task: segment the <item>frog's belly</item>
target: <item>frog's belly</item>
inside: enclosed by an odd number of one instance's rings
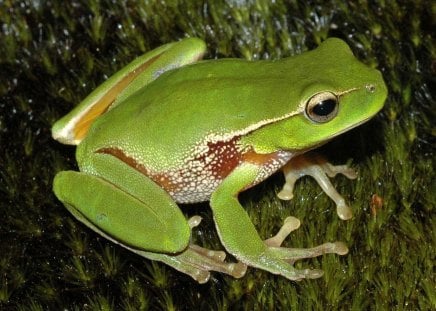
[[[262,181],[279,169],[291,159],[292,153],[283,151],[279,151],[274,153],[263,155],[256,154],[251,151],[241,153],[236,156],[228,156],[218,159],[211,157],[205,158],[202,162],[198,159],[188,162],[185,168],[175,171],[167,171],[149,175],[153,180],[169,193],[174,200],[179,203],[192,203],[208,201],[213,193],[223,180],[239,166],[245,162],[258,165],[259,169],[256,178],[241,191],[249,188]]]
[[[278,151],[267,154],[257,154],[251,146],[243,147],[239,146],[237,137],[226,142],[220,141],[213,143],[209,143],[203,148],[204,152],[197,153],[193,152],[191,157],[188,157],[179,165],[180,169],[170,169],[158,171],[153,169],[153,165],[149,167],[137,161],[122,150],[115,148],[101,148],[96,152],[113,156],[150,178],[161,187],[178,203],[192,203],[208,201],[213,193],[225,178],[245,163],[258,166],[257,174],[253,181],[245,186],[241,191],[249,188],[264,180],[288,162],[294,154],[288,151]]]

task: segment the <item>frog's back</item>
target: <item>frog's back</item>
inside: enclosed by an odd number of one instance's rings
[[[242,132],[252,124],[273,115],[277,115],[281,113],[278,109],[278,103],[273,102],[283,100],[285,90],[280,94],[265,96],[265,92],[271,89],[270,83],[283,83],[278,77],[276,82],[271,76],[259,77],[247,83],[247,78],[239,76],[236,78],[219,76],[208,68],[199,71],[194,65],[187,69],[195,73],[186,80],[186,74],[191,75],[185,70],[177,70],[161,76],[160,78],[108,112],[96,121],[89,133],[92,138],[93,149],[97,149],[110,146],[117,146],[142,158],[147,162],[152,162],[158,152],[161,155],[169,155],[173,158],[182,157],[209,136],[222,137],[231,137],[233,133]],[[250,67],[252,63],[240,61],[241,67]],[[230,67],[235,68],[235,59]],[[204,66],[209,64],[205,62],[198,65]],[[217,67],[215,62],[212,69]]]
[[[232,139],[236,136],[245,134],[269,123],[302,111],[300,106],[303,89],[316,84],[322,90],[328,88],[340,90],[350,88],[349,83],[356,83],[357,78],[347,79],[343,74],[358,77],[366,67],[355,60],[349,48],[343,43],[333,42],[326,46],[297,56],[276,61],[259,61],[253,62],[235,59],[226,59],[200,62],[167,72],[97,120],[91,131],[93,149],[116,146],[147,163],[154,163],[154,167],[159,168],[164,164],[165,168],[193,153],[195,148],[206,148],[206,142]],[[332,52],[332,47],[338,50]]]

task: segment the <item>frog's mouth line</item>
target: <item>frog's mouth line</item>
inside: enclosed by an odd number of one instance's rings
[[[294,157],[300,154],[305,153],[312,150],[316,149],[328,143],[332,140],[341,135],[369,121],[374,116],[369,116],[371,117],[368,117],[358,123],[352,125],[346,128],[341,131],[336,133],[329,138],[310,147],[304,150],[304,152],[299,152],[296,150],[292,150],[295,152],[297,152],[292,156]]]
[[[344,129],[343,130],[336,133],[331,137],[332,139],[343,134],[369,121],[373,116],[369,117],[367,117],[367,118],[363,120],[358,123],[352,125]]]

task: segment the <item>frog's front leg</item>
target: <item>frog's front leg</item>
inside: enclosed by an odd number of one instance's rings
[[[210,271],[217,271],[229,274],[235,277],[240,277],[244,275],[247,266],[241,263],[230,263],[224,262],[225,252],[208,250],[190,243],[191,229],[199,224],[201,218],[195,217],[187,221],[177,205],[168,194],[150,179],[125,163],[107,154],[94,153],[88,158],[82,168],[85,172],[65,171],[57,174],[54,181],[54,191],[56,195],[76,218],[87,226],[108,239],[146,258],[163,262],[182,272],[186,273],[199,282],[204,283],[209,279]]]
[[[285,200],[289,200],[293,198],[293,191],[295,183],[298,179],[306,175],[309,175],[313,177],[321,187],[326,194],[336,203],[338,216],[342,219],[345,220],[352,218],[352,212],[350,207],[346,203],[344,198],[339,194],[331,183],[328,177],[333,177],[339,173],[350,179],[355,179],[357,175],[356,171],[346,165],[341,165],[335,166],[329,163],[323,158],[313,153],[308,153],[292,158],[282,169],[284,173],[286,182],[283,186],[282,190],[277,194],[280,199]]]
[[[238,201],[237,196],[241,190],[254,183],[260,168],[255,164],[247,163],[243,163],[224,179],[220,185],[212,195],[211,200],[211,204],[218,233],[223,244],[227,250],[239,260],[249,266],[256,267],[270,272],[276,274],[282,275],[291,280],[297,280],[305,278],[316,278],[322,276],[322,271],[306,269],[302,270],[295,269],[292,264],[295,260],[314,257],[327,253],[335,253],[341,255],[346,254],[348,251],[342,242],[328,243],[314,248],[304,249],[296,249],[279,247],[285,237],[293,230],[299,226],[299,222],[294,219],[288,220],[279,232],[277,236],[271,239],[264,241],[260,238],[248,215]]]

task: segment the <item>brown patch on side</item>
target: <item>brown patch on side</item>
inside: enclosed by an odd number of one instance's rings
[[[122,150],[115,148],[103,148],[96,151],[98,153],[107,154],[115,157],[121,161],[125,163],[137,171],[150,178],[168,192],[176,190],[176,184],[172,183],[168,175],[162,174],[151,174],[149,170],[143,165],[139,163],[133,158],[125,154]]]
[[[214,180],[220,181],[227,177],[234,169],[242,163],[249,163],[257,165],[259,168],[259,174],[254,183],[246,188],[248,188],[260,182],[272,174],[286,163],[289,159],[289,153],[280,151],[266,154],[262,154],[255,152],[251,146],[243,147],[239,144],[240,136],[238,136],[226,142],[220,141],[206,144],[208,145],[208,152],[194,159],[194,161],[200,161],[203,175],[208,173],[212,176]]]
[[[239,137],[236,137],[231,140],[225,142],[221,141],[212,143],[211,142],[207,143],[208,149],[207,153],[201,155],[194,159],[194,161],[199,161],[206,171],[211,172],[214,177],[219,180],[223,179],[231,173],[241,162],[242,156],[237,144]]]
[[[276,152],[267,154],[260,154],[251,149],[247,152],[242,155],[242,158],[244,162],[255,164],[259,166],[263,166],[272,161],[278,159],[280,153]]]

